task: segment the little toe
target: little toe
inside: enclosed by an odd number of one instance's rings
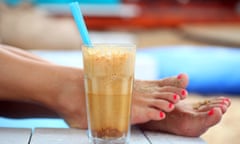
[[[231,104],[231,99],[229,98],[224,98],[224,100],[228,102],[228,106],[227,104],[228,108]]]
[[[150,120],[161,120],[165,119],[166,115],[164,112],[156,109],[150,109],[147,113],[147,115],[146,115],[149,119]]]

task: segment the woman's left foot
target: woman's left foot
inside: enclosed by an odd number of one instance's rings
[[[139,125],[142,129],[148,130],[161,131],[179,135],[186,136],[197,137],[201,135],[205,132],[211,127],[217,124],[221,119],[223,115],[227,110],[231,103],[230,98],[220,97],[219,98],[215,98],[201,102],[193,104],[185,103],[187,102],[182,101],[177,104],[176,105],[175,109],[171,112],[166,114],[166,118],[164,120],[158,121],[151,121],[147,123]]]

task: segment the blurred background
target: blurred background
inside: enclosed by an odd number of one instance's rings
[[[183,72],[187,73],[190,77],[190,81],[188,89],[190,93],[189,98],[194,101],[202,98],[220,96],[228,96],[232,98],[233,102],[231,107],[224,117],[220,124],[210,129],[207,133],[202,136],[209,144],[227,144],[225,143],[237,144],[240,133],[240,127],[237,126],[240,119],[239,105],[240,99],[240,38],[240,0],[136,0],[79,0],[80,6],[90,33],[91,41],[96,42],[127,43],[136,43],[138,48],[137,71],[142,71],[141,67],[148,67],[148,70],[142,73],[136,72],[136,77],[144,79],[158,79],[163,77],[170,76]],[[2,0],[0,3],[0,43],[15,46],[33,52],[56,62],[55,58],[61,59],[62,56],[57,55],[52,51],[71,51],[80,50],[81,39],[69,9],[68,3],[73,0]],[[1,108],[0,114],[6,112]],[[40,52],[48,53],[47,56]],[[4,105],[1,102],[0,107]]]

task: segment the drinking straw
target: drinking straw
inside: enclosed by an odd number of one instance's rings
[[[77,26],[78,30],[80,33],[83,43],[84,44],[90,46],[92,45],[90,40],[87,28],[83,18],[83,16],[80,9],[79,4],[78,2],[71,2],[70,5],[71,11]]]

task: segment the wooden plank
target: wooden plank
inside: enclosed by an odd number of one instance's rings
[[[0,127],[0,143],[3,144],[28,144],[31,136],[31,131],[32,131],[31,129],[23,128],[6,128]]]
[[[136,127],[132,127],[131,132],[130,144],[150,144],[148,140],[143,133],[143,132]]]
[[[75,129],[71,128],[36,128],[34,131],[30,144],[86,144],[88,143],[88,139],[87,135],[86,130]]]
[[[206,143],[203,139],[194,137],[186,137],[174,135],[165,133],[157,132],[144,131],[145,136],[147,136],[147,137],[151,143],[152,144],[161,144],[159,143],[164,144],[206,144]]]
[[[68,143],[73,144],[87,144],[88,142],[87,131],[85,130],[75,129],[69,128],[71,129],[59,128],[38,128],[34,131],[30,144],[42,144],[46,143],[53,144],[64,144]],[[140,130],[136,128],[133,128],[132,130],[130,143],[133,144],[149,144],[148,140],[146,138]]]

